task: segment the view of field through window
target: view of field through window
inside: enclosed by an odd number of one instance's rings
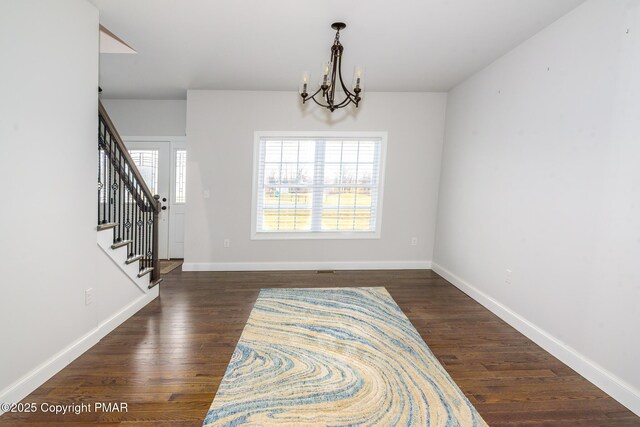
[[[266,232],[361,231],[373,231],[375,227],[376,207],[379,169],[380,139],[294,139],[265,139],[260,141],[258,212],[258,231]]]

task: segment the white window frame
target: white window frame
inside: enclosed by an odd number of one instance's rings
[[[251,228],[250,239],[255,240],[287,240],[320,239],[324,240],[339,239],[381,239],[386,156],[388,132],[378,131],[365,131],[361,132],[353,131],[254,131],[254,140],[252,194]],[[278,232],[257,232],[257,208],[259,183],[258,181],[259,175],[260,139],[269,137],[282,138],[315,138],[319,139],[326,138],[379,138],[381,142],[379,158],[380,170],[378,185],[378,194],[376,212],[376,229],[372,231],[340,231]]]

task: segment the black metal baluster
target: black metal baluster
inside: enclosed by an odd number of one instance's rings
[[[146,254],[146,261],[147,259],[146,265],[147,269],[150,265],[149,252],[151,247],[150,244],[150,233],[149,228],[150,210],[148,210],[147,215],[147,220],[145,225],[146,227],[145,232],[146,234],[147,246],[145,254]]]
[[[133,218],[134,224],[134,241],[133,245],[134,249],[134,254],[138,255],[140,253],[139,250],[139,243],[138,218],[139,206],[137,196],[138,196],[137,187],[137,183],[135,187],[136,189],[136,197],[134,209],[134,220]]]
[[[118,207],[119,223],[119,237],[121,241],[125,239],[124,226],[124,197],[124,189],[123,160],[123,155],[122,150],[118,150],[118,167],[120,180],[119,191],[119,203]]]
[[[138,204],[138,255],[142,255],[143,254],[142,249],[142,236],[144,235],[142,232],[142,228],[144,224],[144,212],[142,209],[143,205],[142,203],[142,199],[139,199]],[[144,261],[142,261],[141,259],[140,264],[141,268]]]
[[[137,209],[137,234],[138,232],[137,239],[137,253],[138,255],[142,255],[142,228],[141,230],[142,224],[142,204],[139,198]],[[142,266],[142,262],[141,261],[140,266]]]
[[[130,185],[125,196],[126,208],[126,223],[125,221],[126,239],[128,240],[132,240],[132,233],[131,224],[133,204],[132,190]],[[131,257],[133,254],[133,247],[132,243],[129,247],[128,257]],[[133,182],[132,181],[130,175],[130,171],[127,167],[127,178],[129,183]]]
[[[119,179],[117,163],[117,146],[114,142],[113,147],[112,155],[113,154],[112,160],[114,172],[114,178],[112,187],[113,191],[112,195],[113,215],[113,220],[117,225],[114,229],[114,242],[118,242],[120,225],[118,217],[118,203],[117,199],[118,189],[118,179]],[[111,136],[112,143],[114,140],[113,136]]]
[[[107,141],[107,135],[105,131],[105,139],[104,143],[105,149],[105,168],[109,168],[108,169],[107,179],[105,183],[106,186],[105,191],[105,202],[106,216],[110,224],[111,222],[111,218],[110,199],[111,191],[110,184],[111,186],[112,166],[110,160],[110,141],[111,140]],[[109,150],[106,150],[108,146]]]
[[[139,250],[138,254],[143,256],[144,254],[144,205],[141,198],[140,200],[139,205]],[[144,265],[144,258],[142,258],[140,264],[141,270]]]
[[[147,231],[149,235],[149,246],[148,250],[149,262],[148,268],[153,266],[153,212],[151,209],[149,213],[148,229]]]
[[[108,135],[110,147],[110,158],[109,160],[111,173],[110,192],[110,210],[112,217],[110,222],[117,222],[116,210],[116,206],[117,176],[116,177],[117,171],[115,165],[115,156],[114,158],[115,153],[116,145],[115,141],[110,132]],[[113,232],[113,243],[117,242],[117,227],[114,227]]]
[[[125,176],[123,170],[124,165],[122,151],[120,151],[119,162],[120,174],[121,178],[120,197],[120,204],[119,208],[121,220],[121,229],[120,236],[122,240],[126,240],[125,227],[125,211],[126,201],[125,196],[126,198]]]
[[[144,269],[146,260],[145,257],[145,238],[144,229],[146,218],[145,211],[142,207],[141,210],[141,223],[140,234],[141,238],[140,247],[140,254],[142,255],[141,264],[140,266],[141,270]]]
[[[100,206],[101,201],[102,189],[101,166],[101,154],[100,145],[98,145],[98,199],[97,210],[98,210],[97,214],[98,224],[102,224],[101,211],[101,204]]]
[[[144,262],[144,267],[145,269],[148,265],[148,260],[147,256],[148,250],[148,235],[147,230],[148,212],[145,205],[144,226],[143,224],[144,242],[143,248]]]
[[[102,192],[101,196],[100,203],[102,203],[102,223],[107,223],[107,203],[106,203],[108,191],[107,187],[108,183],[107,178],[107,172],[106,151],[106,125],[100,117],[101,132],[102,138],[99,142],[99,146],[102,154],[99,160],[102,165],[103,170],[102,183]]]
[[[120,204],[121,178],[119,152],[118,148],[116,145],[114,155],[115,153],[114,162],[114,168],[116,175],[116,179],[114,195],[114,213],[115,221],[117,224],[116,231],[117,229],[117,236],[116,241],[119,242],[121,241],[121,233],[122,225],[120,211]]]
[[[122,163],[123,189],[122,190],[122,211],[123,229],[122,234],[123,240],[129,240],[128,235],[128,195],[129,191],[128,182],[128,172],[126,166],[126,160],[123,154],[122,158],[123,162]]]
[[[152,213],[150,208],[149,210],[147,224],[147,237],[148,241],[147,254],[147,267],[150,267],[152,263],[152,255],[151,250],[152,246]]]

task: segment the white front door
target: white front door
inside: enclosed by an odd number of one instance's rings
[[[170,241],[170,224],[171,218],[170,211],[172,196],[172,175],[173,155],[174,151],[171,140],[148,140],[123,138],[125,143],[134,162],[140,171],[147,185],[153,194],[160,196],[161,210],[159,215],[158,244],[159,252],[157,256],[161,259],[168,259],[172,257],[179,257],[175,251],[172,255],[169,249],[172,245]]]

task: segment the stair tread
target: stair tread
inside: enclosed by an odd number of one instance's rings
[[[116,249],[127,245],[133,243],[133,240],[122,240],[122,241],[112,244],[111,247],[112,249]]]
[[[138,277],[140,278],[154,270],[154,268],[152,267],[149,267],[145,268],[138,273]]]
[[[143,255],[139,254],[140,255],[134,255],[128,258],[127,259],[125,262],[126,264],[130,264],[135,262],[143,258]]]
[[[149,284],[148,289],[150,289],[156,286],[162,282],[163,280],[163,278],[159,278],[154,281],[153,281]]]
[[[103,224],[98,224],[97,226],[97,230],[100,231],[106,230],[114,228],[119,225],[116,223],[105,223]]]

